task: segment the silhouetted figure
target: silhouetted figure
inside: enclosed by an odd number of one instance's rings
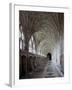
[[[51,61],[52,59],[51,53],[48,53],[47,56],[48,60]]]

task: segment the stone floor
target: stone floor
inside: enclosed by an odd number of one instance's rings
[[[62,77],[63,76],[62,72],[61,72],[59,67],[57,67],[59,66],[54,63],[50,61],[49,61],[45,67],[44,69],[43,76],[43,77],[47,78],[52,77]]]
[[[39,69],[35,71],[29,73],[25,76],[21,78],[24,79],[36,78],[50,78],[59,77],[63,77],[63,73],[60,71],[60,67],[56,64],[51,61],[48,61],[44,68],[43,69]]]

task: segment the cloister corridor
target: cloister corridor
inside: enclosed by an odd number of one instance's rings
[[[19,79],[23,79],[40,78],[50,78],[63,77],[64,75],[64,13],[51,12],[47,12],[31,11],[21,11],[23,10],[19,11]]]

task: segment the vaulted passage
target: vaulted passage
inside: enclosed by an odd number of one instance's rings
[[[19,11],[19,77],[20,79],[35,78],[48,78],[59,77],[63,77],[64,75],[64,15],[63,13],[49,12],[45,12],[29,11]]]

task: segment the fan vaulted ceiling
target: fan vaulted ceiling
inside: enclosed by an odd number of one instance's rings
[[[28,11],[20,11],[20,22],[23,27],[23,31],[25,35],[27,32],[27,34],[29,38],[30,41],[31,36],[34,36],[36,45],[38,50],[39,49],[40,49],[42,53],[46,55],[48,52],[52,52],[52,51],[54,48],[56,44],[60,38],[61,35],[62,37],[63,33],[63,24],[64,18],[63,20],[64,16],[63,18],[63,13],[48,12],[42,12]]]

